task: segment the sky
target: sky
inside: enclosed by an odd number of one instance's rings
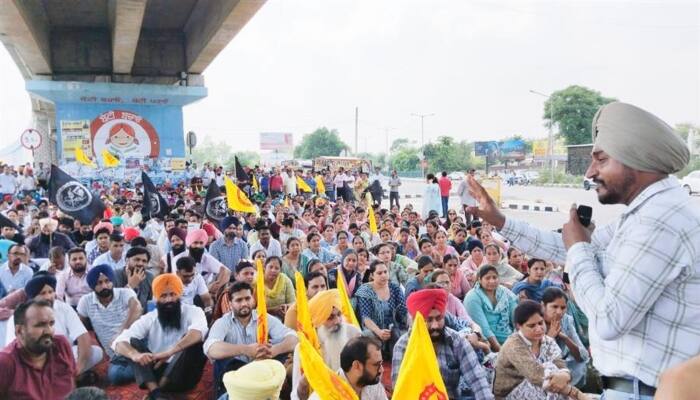
[[[359,151],[384,152],[389,142],[401,137],[420,143],[420,119],[411,114],[435,114],[424,119],[425,143],[447,134],[458,140],[497,140],[516,134],[529,138],[544,138],[548,134],[542,120],[544,97],[530,93],[531,89],[547,94],[576,83],[649,110],[671,124],[686,122],[700,124],[700,1],[597,1],[333,0],[269,0],[204,72],[209,97],[184,109],[184,128],[204,137],[225,141],[235,150],[258,150],[259,132],[293,132],[296,145],[304,135],[321,126],[337,129],[345,142],[354,148],[355,107],[359,107]],[[31,122],[30,104],[22,78],[4,47],[0,46],[0,124],[14,141]]]

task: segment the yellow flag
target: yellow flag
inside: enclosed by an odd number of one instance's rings
[[[297,188],[301,191],[311,193],[312,191],[310,187],[301,177],[297,176],[296,178]]]
[[[337,287],[339,292],[341,303],[341,311],[347,322],[352,324],[359,328],[360,326],[355,314],[354,310],[350,302],[347,292],[343,273],[340,269],[337,274]],[[339,266],[338,269],[343,268]]]
[[[257,344],[267,344],[268,338],[268,327],[266,302],[264,280],[264,270],[262,260],[258,259],[257,262],[256,285],[257,314],[258,318],[257,329]]]
[[[357,395],[349,384],[328,367],[320,355],[309,341],[304,335],[299,335],[299,354],[304,375],[307,379],[311,387],[321,400],[359,400]]]
[[[283,206],[286,208],[289,208],[290,204],[289,206],[289,199],[287,195],[285,195],[284,198]]]
[[[377,234],[378,230],[375,216],[373,207],[372,206],[371,196],[368,192],[366,195],[367,204],[368,216],[369,227],[372,234]]]
[[[326,190],[322,175],[316,175],[315,179],[317,190],[318,195],[325,195]]]
[[[75,155],[76,161],[80,163],[81,164],[94,168],[98,167],[97,166],[94,161],[88,158],[81,147],[76,147],[75,150]]]
[[[257,210],[255,206],[248,198],[245,193],[238,188],[230,179],[227,175],[225,178],[225,185],[227,202],[228,208],[237,211],[256,214]]]
[[[259,192],[260,192],[260,187],[257,178],[255,174],[251,173],[252,179],[252,186],[256,193]]]
[[[408,342],[400,368],[392,398],[397,400],[410,399],[447,399],[447,392],[440,372],[438,363],[426,324],[422,315],[418,312],[415,317]]]
[[[120,160],[108,151],[106,150],[108,149],[103,149],[101,153],[102,154],[103,162],[106,167],[113,168],[119,166],[120,162]]]
[[[320,342],[316,331],[312,323],[304,280],[300,272],[295,271],[296,297],[297,321],[297,331],[299,336],[304,335],[316,349],[320,351]]]

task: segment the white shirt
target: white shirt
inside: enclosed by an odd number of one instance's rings
[[[195,274],[193,281],[188,284],[184,286],[183,293],[181,297],[182,302],[185,304],[193,305],[194,299],[196,295],[201,296],[208,293],[208,288],[206,283],[203,277],[199,274]]]
[[[214,276],[218,274],[223,266],[224,269],[226,267],[214,257],[209,254],[210,253],[205,252],[202,257],[201,262],[197,263],[195,268],[198,275],[206,275],[205,282],[214,282]],[[184,251],[177,256],[172,259],[172,265],[175,266],[177,260],[181,258],[189,255],[189,249]]]
[[[93,261],[92,266],[98,266],[96,265],[106,264],[112,267],[112,269],[116,271],[117,269],[124,268],[126,264],[125,258],[126,252],[126,248],[122,252],[122,257],[118,260],[114,260],[111,255],[110,250],[100,255]]]
[[[282,175],[285,194],[292,195],[296,195],[297,193],[296,175],[289,176],[287,173],[283,173]]]
[[[260,250],[264,250],[267,257],[272,256],[282,257],[282,250],[279,241],[271,237],[269,244],[267,248],[264,247],[259,240],[257,242],[250,246],[249,253],[252,255],[255,251]]]
[[[0,176],[0,194],[14,194],[17,186],[17,180],[13,175],[9,174],[2,173]]]
[[[29,191],[37,189],[36,188],[36,181],[35,177],[31,176],[23,176],[17,180],[19,180],[20,191],[21,190]]]
[[[208,331],[206,317],[203,311],[198,307],[186,304],[181,304],[181,325],[179,330],[172,329],[164,330],[158,319],[157,309],[150,312],[142,316],[136,321],[132,325],[129,329],[123,331],[114,341],[111,346],[112,350],[116,351],[116,345],[121,342],[130,343],[131,339],[146,339],[148,344],[148,348],[152,353],[156,353],[168,350],[191,330],[200,331],[203,340]]]
[[[88,333],[86,329],[75,310],[67,304],[56,299],[53,304],[54,316],[55,321],[54,330],[54,335],[62,335],[66,337],[71,344],[79,337],[85,333]],[[9,343],[15,339],[15,333],[14,316],[11,316],[8,320],[6,328],[6,343]]]

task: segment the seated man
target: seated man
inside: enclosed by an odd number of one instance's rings
[[[225,372],[237,369],[254,360],[274,358],[284,362],[298,341],[295,332],[287,328],[277,319],[268,315],[269,344],[263,345],[257,343],[257,325],[258,317],[254,307],[253,291],[251,286],[244,282],[236,282],[229,289],[230,300],[232,311],[224,315],[213,324],[209,336],[204,344],[204,350],[207,356],[214,361],[214,376],[218,394],[223,393],[222,376]]]
[[[205,246],[208,241],[208,235],[204,229],[196,229],[187,233],[186,242],[187,250],[175,257],[174,262],[185,256],[191,256],[197,262],[196,267],[196,271],[204,277],[209,286],[209,291],[213,293],[217,293],[219,289],[229,281],[230,271],[219,261],[210,254],[205,252]]]
[[[341,353],[348,341],[355,337],[360,336],[361,332],[358,328],[344,320],[341,310],[342,306],[338,289],[332,289],[319,292],[309,301],[309,311],[313,325],[317,332],[321,348],[321,353],[326,364],[331,370],[336,371],[341,368]],[[294,349],[292,384],[292,399],[297,399],[296,390],[302,376],[299,346]]]
[[[77,363],[77,374],[81,375],[90,370],[102,360],[103,352],[100,347],[91,345],[91,337],[73,308],[65,303],[56,300],[56,279],[45,272],[40,272],[27,283],[24,290],[28,300],[44,301],[53,308],[55,323],[53,327],[56,335],[64,335],[71,343],[78,343],[71,348]],[[6,343],[10,343],[15,337],[16,332],[14,319],[12,316],[7,323],[7,334]]]
[[[134,292],[125,288],[113,288],[114,272],[109,265],[104,264],[93,267],[87,275],[87,282],[94,292],[81,297],[77,309],[78,315],[86,326],[91,325],[100,343],[105,350],[110,359],[107,376],[110,384],[115,385],[127,383],[134,379],[134,373],[128,360],[121,356],[117,356],[110,347],[112,340],[141,316],[142,310]]]
[[[381,382],[383,371],[383,365],[381,345],[376,339],[364,336],[360,336],[347,342],[340,354],[340,368],[336,371],[340,377],[349,383],[361,400],[387,400],[386,392]],[[298,391],[298,399],[303,400],[309,399],[318,400],[319,396],[314,392],[309,398],[308,394],[311,390],[305,376],[300,383]]]
[[[129,249],[126,254],[126,267],[115,271],[114,278],[114,286],[121,288],[128,288],[134,291],[141,306],[143,312],[148,312],[148,302],[152,297],[152,285],[154,278],[152,274],[146,270],[150,257],[149,251],[145,248],[136,246]]]
[[[442,377],[450,399],[461,399],[467,397],[473,397],[478,400],[485,399],[495,399],[485,371],[479,362],[476,353],[468,341],[457,332],[445,326],[445,317],[447,301],[447,292],[442,289],[423,289],[411,294],[407,300],[407,308],[413,319],[419,310],[425,317],[426,324],[430,334]],[[394,347],[392,365],[392,381],[395,386],[411,332],[408,331],[398,341]],[[472,393],[463,393],[460,389],[462,379]]]
[[[6,293],[10,293],[16,290],[23,288],[32,277],[33,273],[32,269],[24,263],[24,259],[27,255],[27,251],[24,246],[17,244],[12,244],[8,250],[8,261],[1,266],[0,267],[0,283],[4,286]]]
[[[191,257],[187,256],[180,258],[176,261],[177,275],[181,280],[184,286],[182,298],[182,303],[193,305],[202,306],[206,314],[210,314],[212,310],[213,301],[203,277],[195,272],[196,261]]]
[[[122,332],[112,343],[112,348],[116,353],[129,359],[134,370],[136,381],[140,388],[148,390],[148,399],[162,399],[161,392],[183,392],[191,390],[199,382],[206,358],[202,352],[201,343],[207,332],[207,322],[203,311],[197,307],[181,303],[180,299],[183,292],[183,284],[175,274],[160,274],[153,282],[153,291],[157,309],[142,316],[128,329]]]
[[[254,264],[247,260],[242,260],[236,265],[235,272],[235,280],[239,282],[245,282],[252,286],[255,281],[256,268]]]
[[[125,251],[126,242],[124,236],[118,233],[111,233],[109,240],[109,250],[95,258],[92,265],[108,264],[115,270],[125,267]]]
[[[109,244],[109,239],[113,231],[113,227],[111,223],[107,222],[99,222],[93,229],[94,235],[94,239],[87,243],[85,247],[88,257],[88,264],[92,265],[95,259],[99,256],[108,252],[110,247]]]
[[[0,351],[0,399],[62,400],[71,393],[75,386],[76,367],[70,344],[64,336],[54,334],[54,312],[49,302],[31,300],[18,306],[14,313],[14,319],[17,323],[14,329],[17,339]]]
[[[57,282],[56,291],[56,298],[61,301],[64,301],[71,306],[76,307],[79,301],[82,296],[91,292],[86,280],[87,272],[87,260],[85,250],[79,247],[75,247],[68,251],[69,268],[66,268],[61,272],[56,275]]]

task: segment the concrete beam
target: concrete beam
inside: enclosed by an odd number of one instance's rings
[[[185,41],[185,55],[187,66],[187,72],[201,74],[204,70],[266,2],[266,0],[202,0],[197,3],[184,27]]]
[[[26,80],[38,75],[50,75],[52,71],[51,65],[50,36],[49,21],[41,1],[33,0],[0,0],[0,39],[5,45]]]
[[[131,72],[142,26],[147,0],[109,0],[108,6],[111,35],[113,72],[116,74],[127,74]]]

